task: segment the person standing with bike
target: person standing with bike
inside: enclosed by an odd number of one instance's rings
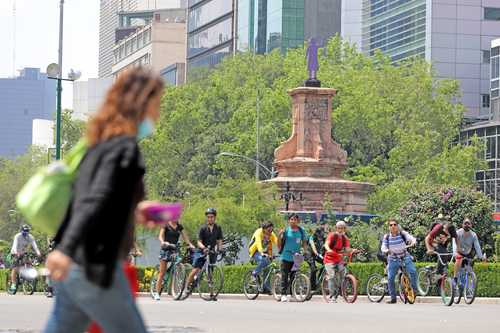
[[[278,248],[280,249],[281,261],[281,302],[288,302],[287,294],[296,272],[292,269],[294,266],[294,257],[300,253],[301,247],[307,252],[307,238],[305,230],[300,225],[300,217],[296,214],[291,214],[288,219],[289,226],[280,232],[278,243]]]
[[[160,292],[168,266],[174,264],[177,258],[178,244],[181,235],[186,244],[193,250],[195,249],[182,225],[176,221],[169,221],[165,226],[161,228],[159,236],[160,246],[160,265],[159,272],[156,284],[156,291],[153,295],[153,299],[160,301]]]
[[[449,252],[448,248],[450,244],[452,239],[456,240],[457,234],[455,226],[447,222],[443,222],[443,215],[439,213],[438,217],[438,221],[431,226],[431,230],[425,238],[425,243],[427,250],[427,254],[430,255],[434,254],[436,252],[441,254]],[[441,260],[437,259],[437,274],[442,275],[447,268],[447,264],[451,258],[450,256],[442,256]]]
[[[343,256],[350,253],[355,254],[359,250],[350,248],[350,241],[346,235],[347,224],[343,221],[338,221],[336,224],[336,231],[329,233],[324,244],[325,251],[324,261],[326,273],[327,273],[328,285],[329,290],[334,291],[338,289],[335,285],[335,274],[338,273],[341,277],[338,281],[342,281],[342,278],[345,274],[345,263],[343,259]],[[329,302],[336,303],[338,295],[334,292],[332,292]]]
[[[159,119],[161,99],[164,89],[164,83],[160,76],[141,66],[136,66],[119,75],[109,90],[100,109],[88,123],[86,136],[88,149],[79,167],[77,178],[74,183],[71,203],[64,219],[55,237],[56,248],[47,256],[46,266],[56,284],[57,296],[44,333],[86,332],[92,320],[106,333],[117,333],[126,332],[143,333],[147,331],[135,302],[126,276],[122,267],[132,246],[135,222],[154,227],[147,209],[158,203],[144,201],[144,163],[138,142],[153,134],[155,122]]]
[[[11,273],[11,279],[10,292],[15,293],[17,286],[17,272],[19,267],[23,265],[22,260],[23,257],[27,252],[30,246],[37,256],[41,258],[41,254],[39,250],[34,237],[30,233],[30,227],[25,224],[21,228],[19,233],[14,236],[13,244],[11,249],[11,253],[13,265]]]
[[[273,223],[269,221],[263,223],[261,228],[257,229],[254,233],[251,239],[249,246],[249,256],[255,260],[258,266],[252,271],[252,275],[255,279],[259,273],[267,267],[270,263],[270,258],[272,258],[272,253],[273,245],[278,246],[278,239],[276,235],[273,231]],[[264,293],[271,293],[271,287],[269,281],[265,281],[264,288]]]
[[[474,256],[473,248],[474,249],[476,258],[481,259],[485,262],[487,261],[486,255],[482,253],[482,252],[477,234],[471,230],[472,224],[470,218],[466,217],[463,222],[462,227],[456,232],[456,236],[457,242],[453,241],[453,252],[455,257],[454,272],[454,277],[455,286],[457,283],[458,273],[462,265],[463,257],[472,259]]]
[[[194,288],[193,281],[195,277],[205,265],[206,257],[208,255],[210,262],[214,264],[217,260],[217,252],[222,251],[223,237],[222,228],[215,223],[217,212],[215,208],[208,208],[205,213],[206,219],[206,224],[200,228],[197,242],[198,248],[193,257],[193,268],[188,277],[186,283],[186,293],[190,294]],[[215,250],[215,253],[209,253],[209,250]],[[211,300],[216,300],[215,298]]]
[[[388,288],[391,299],[387,303],[392,304],[396,303],[395,278],[402,264],[405,265],[406,271],[408,272],[413,290],[417,294],[417,275],[416,268],[411,256],[407,250],[407,244],[408,242],[410,247],[416,245],[416,239],[406,231],[399,229],[398,222],[394,219],[389,219],[389,233],[385,235],[381,247],[381,252],[387,254],[388,270]]]
[[[318,273],[316,263],[323,264],[325,251],[326,251],[324,246],[327,236],[329,232],[329,226],[327,222],[323,220],[310,237],[308,242],[310,250],[307,256],[306,260],[309,266],[310,270],[311,292],[314,292],[317,288],[318,284],[317,281]]]

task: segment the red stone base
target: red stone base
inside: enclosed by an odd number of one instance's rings
[[[290,186],[290,191],[295,193],[298,198],[299,193],[302,193],[302,201],[290,201],[289,206],[289,210],[302,211],[325,211],[324,204],[328,196],[335,212],[363,213],[367,213],[367,197],[373,188],[372,184],[332,178],[294,177],[278,177],[265,181],[263,183],[276,185],[280,194],[286,192],[286,183],[288,182]]]

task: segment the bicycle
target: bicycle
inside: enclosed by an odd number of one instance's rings
[[[411,281],[408,272],[407,274],[406,266],[404,262],[403,258],[397,258],[397,259],[400,263],[401,271],[399,287],[399,291],[400,297],[403,301],[403,303],[408,304],[406,303],[413,304],[414,304],[416,299],[416,294],[411,285]]]
[[[185,266],[181,263],[182,259],[179,255],[179,252],[177,246],[173,247],[169,247],[172,251],[166,253],[170,257],[166,258],[160,254],[159,259],[167,261],[168,266],[165,273],[161,284],[161,288],[157,291],[160,296],[166,287],[170,287],[170,293],[174,300],[180,300],[185,285],[185,281],[187,277]],[[150,292],[152,299],[154,296],[159,274],[159,263],[155,268],[150,284]]]
[[[385,266],[384,264],[384,275],[378,273],[374,273],[369,276],[367,282],[367,287],[366,287],[368,299],[372,302],[378,303],[382,301],[385,296],[389,294],[388,285],[388,277]],[[400,269],[396,275],[395,282],[395,286],[396,290],[399,290],[399,283],[401,275],[401,271]],[[400,298],[402,302],[405,302],[403,298],[400,293]]]
[[[264,292],[264,286],[269,282],[270,284],[275,275],[279,272],[279,268],[274,260],[278,256],[269,257],[270,262],[268,266],[262,271],[254,277],[252,273],[253,273],[253,269],[250,269],[245,275],[243,279],[243,290],[246,297],[250,300],[255,300],[259,295],[259,294]]]
[[[188,298],[194,289],[197,288],[199,294],[202,299],[207,301],[216,300],[217,297],[222,290],[224,281],[224,277],[222,269],[216,264],[223,260],[225,255],[225,251],[218,252],[213,250],[209,247],[207,252],[203,254],[202,258],[207,258],[201,270],[196,274],[193,282],[192,283],[192,288],[183,292],[180,297],[180,300],[184,300]],[[214,263],[210,263],[210,255],[217,255]]]
[[[323,278],[325,268],[323,263],[321,263],[319,267],[317,265],[316,268],[316,274],[312,275],[312,271],[309,266],[309,263],[307,268],[301,271],[308,276],[311,284],[311,289],[306,299],[306,301],[310,301],[315,293],[318,291],[321,293],[321,282]],[[311,279],[315,278],[316,280],[316,289],[312,289],[313,280]],[[313,261],[313,264],[316,265],[316,261],[312,258],[309,260]]]
[[[348,264],[352,262],[353,253],[349,253],[348,256],[349,260],[345,265],[345,269],[343,274],[334,274],[334,282],[335,290],[330,290],[328,284],[328,276],[329,275],[325,274],[322,280],[321,286],[322,290],[322,294],[325,301],[328,302],[333,298],[335,298],[339,295],[341,295],[347,303],[354,303],[357,298],[357,280],[355,276],[349,272],[348,268]]]
[[[39,264],[37,260],[30,254],[24,254],[19,257],[18,262],[22,262],[22,266],[18,267],[16,278],[15,289],[10,289],[10,274],[7,274],[6,279],[6,289],[8,294],[15,295],[20,285],[21,286],[25,295],[31,295],[35,292],[36,288],[36,277],[32,279],[24,277],[23,274],[20,274],[20,270],[26,270],[33,269]]]
[[[310,283],[309,279],[307,275],[299,271],[300,266],[304,259],[303,255],[297,253],[294,257],[294,265],[291,271],[294,272],[293,277],[290,281],[289,286],[288,293],[298,302],[302,302],[306,301],[308,296],[310,292]],[[281,292],[281,286],[282,276],[281,272],[277,272],[274,276],[272,280],[271,287],[273,296],[275,300],[279,301],[282,295]]]
[[[417,274],[417,283],[418,291],[421,296],[427,296],[430,291],[432,286],[439,286],[439,293],[441,297],[443,302],[446,306],[450,306],[453,304],[455,293],[453,281],[448,275],[446,270],[441,274],[437,274],[437,265],[429,265],[419,270]],[[445,267],[447,267],[447,263],[445,263],[442,257],[449,256],[453,253],[439,253],[435,252],[434,254],[436,254],[440,263]]]
[[[473,303],[476,296],[477,284],[477,278],[473,270],[474,259],[466,257],[463,257],[463,261],[458,274],[457,284],[455,284],[456,290],[455,289],[456,295],[455,304],[459,304],[463,295],[465,303],[469,305]]]

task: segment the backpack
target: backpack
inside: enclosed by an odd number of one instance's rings
[[[383,242],[387,239],[389,234],[385,234],[381,240],[380,243],[379,250],[381,253],[381,246]],[[407,241],[405,234],[401,231],[400,232],[401,237],[406,245]],[[389,241],[387,247],[389,248]]]
[[[285,246],[286,241],[287,237],[285,237],[285,233],[287,232],[288,228],[288,226],[279,236],[279,242],[281,245],[281,247],[279,249],[279,254],[281,255]],[[303,228],[299,226],[299,230],[301,234],[301,239],[304,239],[305,237],[305,232]]]
[[[331,244],[329,244],[330,248],[335,249],[338,241],[339,235],[336,233],[334,233],[333,238]],[[346,246],[347,238],[345,235],[342,235],[342,248],[343,250]]]

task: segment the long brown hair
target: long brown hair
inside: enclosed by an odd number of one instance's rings
[[[89,122],[86,135],[90,147],[98,143],[119,135],[136,135],[138,123],[144,118],[144,114],[150,101],[162,93],[164,86],[163,81],[159,75],[154,74],[151,70],[139,66],[128,70],[119,76],[108,92],[104,102],[99,111]]]

